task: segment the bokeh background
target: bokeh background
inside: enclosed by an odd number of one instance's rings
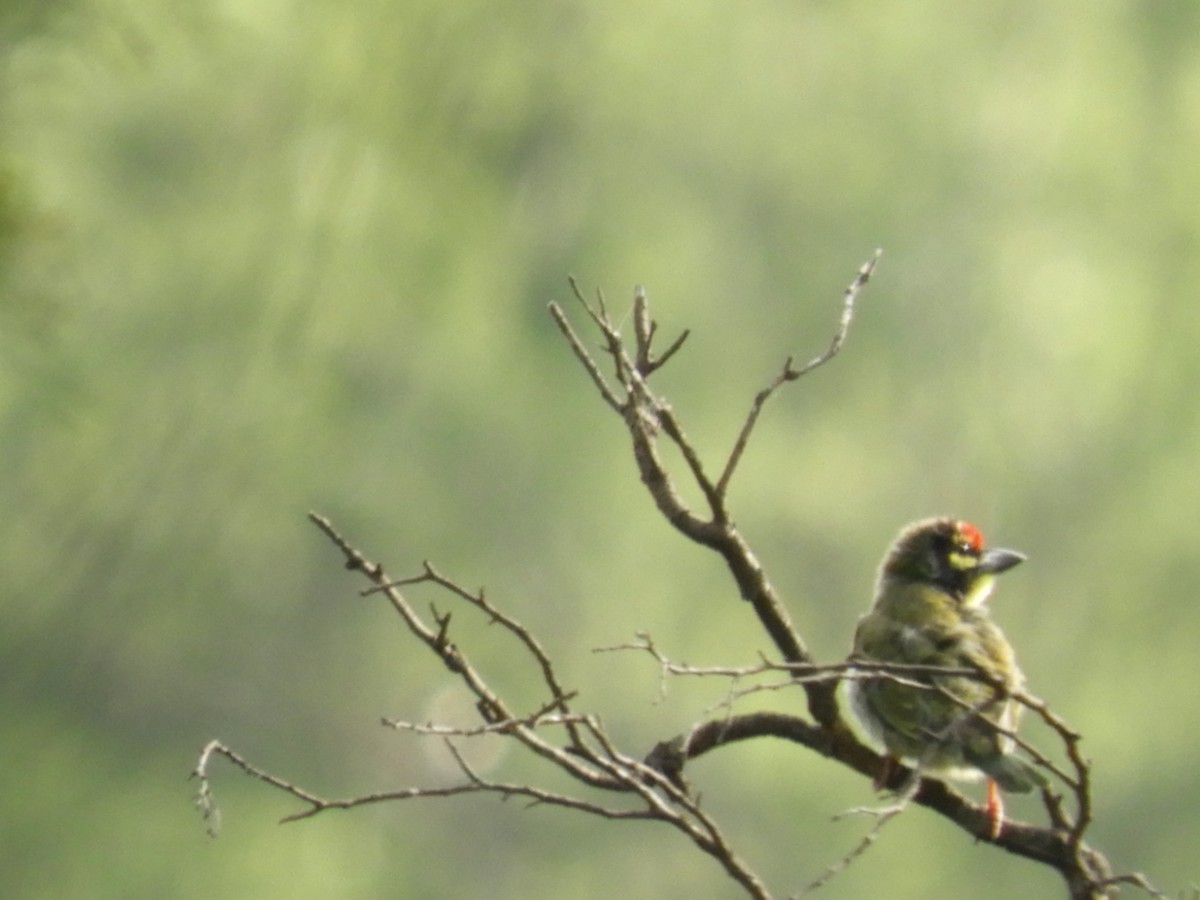
[[[562,677],[632,751],[678,731],[723,698],[724,684],[673,683],[663,703],[648,659],[590,652],[649,630],[665,652],[694,663],[749,663],[768,646],[717,563],[662,523],[639,486],[623,435],[545,314],[573,274],[622,310],[642,282],[666,336],[690,327],[693,338],[658,381],[715,470],[753,397],[790,353],[806,359],[828,342],[844,286],[877,245],[886,251],[842,357],[771,401],[734,486],[735,514],[819,658],[841,658],[883,549],[904,521],[939,512],[965,516],[1031,559],[1004,582],[995,607],[1037,692],[1081,730],[1096,771],[1094,842],[1120,867],[1142,869],[1173,896],[1200,879],[1196,775],[1200,322],[1200,8],[1191,2],[769,2],[712,8],[686,2],[439,2],[6,0],[0,8],[0,490],[5,609],[0,639],[4,895],[15,898],[740,897],[718,869],[672,832],[480,798],[391,805],[276,826],[296,805],[226,766],[215,770],[223,834],[207,840],[186,777],[210,737],[325,796],[452,780],[437,743],[380,728],[379,716],[467,721],[445,671],[423,654],[304,519],[317,508],[398,575],[428,559],[527,622],[561,662]],[[784,896],[856,844],[868,823],[833,815],[873,801],[866,782],[800,749],[762,742],[702,760],[691,773],[738,848]],[[911,810],[824,897],[1060,896],[1056,877],[983,846],[922,810]],[[501,683],[527,691],[535,675],[517,653],[458,610],[461,643]],[[500,752],[480,763],[502,777],[530,777],[529,764]],[[799,694],[773,694],[760,704],[801,712]],[[1016,799],[1013,813],[1038,818],[1037,805]]]

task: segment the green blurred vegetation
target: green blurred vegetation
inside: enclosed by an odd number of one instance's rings
[[[399,575],[429,558],[533,626],[563,663],[563,676],[633,749],[674,731],[718,701],[721,687],[680,685],[656,707],[656,673],[645,661],[588,651],[649,629],[667,652],[693,662],[749,662],[766,646],[717,564],[661,523],[637,483],[624,440],[544,313],[572,272],[621,307],[642,282],[665,332],[694,331],[660,382],[715,467],[754,394],[787,356],[817,353],[833,330],[841,289],[876,245],[886,251],[843,357],[772,401],[734,487],[737,517],[821,658],[840,658],[868,594],[875,561],[902,522],[942,511],[968,516],[1031,559],[1001,590],[996,607],[1037,692],[1084,732],[1097,777],[1095,841],[1121,866],[1143,868],[1170,893],[1200,879],[1191,844],[1200,827],[1192,768],[1199,716],[1190,690],[1200,575],[1197,552],[1200,206],[1200,8],[1192,3],[755,2],[712,11],[683,2],[361,3],[10,1],[0,7],[0,445],[7,608],[0,644],[5,761],[1,863],[8,897],[735,897],[721,873],[672,834],[484,801],[395,806],[275,827],[292,806],[232,771],[218,773],[224,837],[206,842],[184,778],[204,740],[217,735],[255,760],[328,796],[449,778],[435,748],[377,727],[378,716],[425,717],[446,678],[357,587],[303,517],[315,507]],[[829,816],[870,801],[869,786],[801,751],[758,745],[697,764],[694,778],[746,854],[782,893],[798,888],[856,843],[864,823]],[[1057,896],[1055,879],[913,810],[824,897]],[[481,628],[464,645],[519,691],[530,676]]]

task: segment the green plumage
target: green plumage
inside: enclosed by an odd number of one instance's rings
[[[989,617],[986,603],[995,575],[1024,559],[1013,551],[985,550],[975,528],[948,518],[917,522],[902,533],[881,566],[873,607],[858,623],[851,660],[933,666],[977,671],[986,674],[986,680],[970,676],[906,675],[906,679],[926,687],[901,684],[892,679],[864,677],[847,684],[852,707],[864,727],[891,755],[909,760],[930,773],[969,776],[982,773],[1010,792],[1026,792],[1047,783],[1041,773],[1013,753],[1013,741],[996,729],[1015,730],[1020,708],[1010,695],[1023,687],[1023,677],[1010,644]]]

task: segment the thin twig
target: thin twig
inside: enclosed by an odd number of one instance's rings
[[[1077,855],[1081,853],[1082,837],[1092,820],[1092,806],[1090,772],[1091,766],[1080,750],[1081,734],[1051,710],[1043,700],[1023,692],[1015,696],[1021,703],[1038,714],[1045,723],[1058,734],[1064,745],[1068,758],[1075,770],[1076,777],[1068,782],[1072,785],[1076,806],[1075,820],[1068,832],[1068,842]]]
[[[726,495],[730,481],[745,450],[751,433],[766,402],[780,386],[788,382],[795,381],[831,360],[840,351],[846,340],[853,318],[857,297],[869,281],[882,254],[882,249],[877,249],[869,260],[863,263],[854,279],[844,291],[842,310],[838,326],[827,348],[800,368],[794,368],[794,357],[789,356],[778,374],[755,396],[751,409],[744,422],[716,486],[718,494],[722,497]]]
[[[791,376],[793,380],[799,378],[829,361],[840,351],[847,337],[854,313],[854,305],[859,294],[869,281],[882,255],[882,249],[878,248],[871,257],[861,266],[857,275],[844,292],[842,311],[838,327],[833,336],[830,344],[825,351],[812,359]]]
[[[562,310],[557,303],[551,302],[548,308],[560,330],[565,336],[575,355],[601,394],[605,402],[614,410],[620,412],[622,404],[615,395],[598,367],[576,334]]]
[[[518,724],[533,728],[546,726],[579,725],[586,723],[589,717],[582,714],[550,714],[532,716],[514,720],[504,720],[473,727],[441,725],[431,723],[418,723],[402,720],[383,718],[382,724],[395,730],[412,732],[416,734],[449,737],[476,737],[490,735],[509,735]]]
[[[431,581],[484,609],[496,621],[506,622],[510,631],[516,626],[518,637],[523,629],[511,620],[494,615],[483,594],[475,595],[438,574],[428,562],[424,564],[422,575],[399,580],[389,577],[381,565],[371,562],[336,530],[328,519],[316,513],[310,513],[309,517],[344,554],[347,568],[365,573],[374,586],[368,592],[382,594],[404,621],[410,632],[436,654],[450,671],[457,675],[477,700],[477,704],[489,722],[514,720],[512,735],[535,754],[551,762],[581,781],[594,787],[612,789],[611,781],[589,764],[587,755],[580,746],[574,745],[567,749],[546,741],[532,728],[523,724],[461,650],[448,638],[446,619],[437,619],[439,626],[436,632],[419,617],[397,586]],[[552,677],[549,682],[553,697],[564,713],[568,711],[564,692]],[[525,645],[540,661],[546,658],[540,647],[534,652],[535,643],[526,632]]]
[[[854,861],[866,853],[878,839],[883,829],[888,823],[906,810],[919,784],[919,779],[910,778],[910,786],[892,803],[885,807],[876,809],[860,807],[849,810],[834,817],[834,822],[855,814],[873,815],[875,821],[873,825],[850,851],[829,866],[816,878],[804,886],[794,895],[793,899],[808,895],[825,886],[834,878],[847,870]]]

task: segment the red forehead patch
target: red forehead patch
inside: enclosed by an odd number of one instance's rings
[[[983,537],[979,530],[973,525],[967,522],[959,522],[957,527],[958,533],[962,540],[968,544],[973,550],[978,551],[982,550],[983,546]]]

